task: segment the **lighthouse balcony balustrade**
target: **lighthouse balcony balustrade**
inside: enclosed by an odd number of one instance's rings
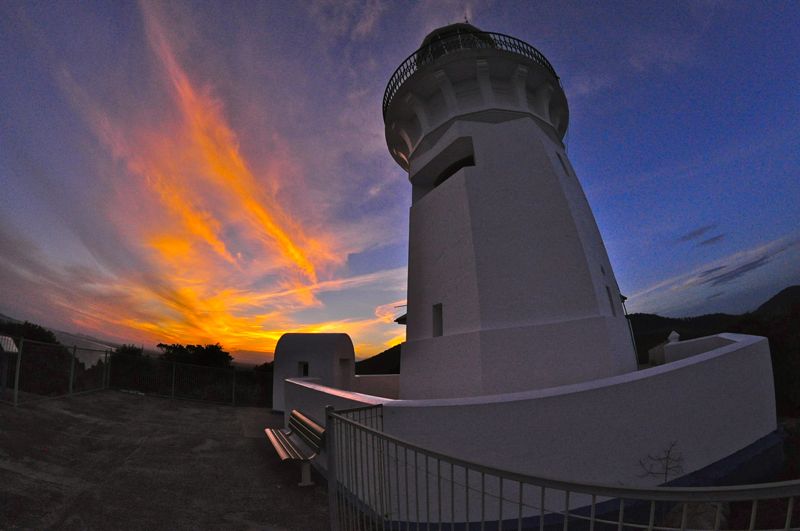
[[[490,32],[460,31],[444,37],[438,37],[421,47],[405,59],[394,72],[389,81],[383,97],[383,116],[385,117],[388,109],[394,97],[404,82],[420,69],[447,54],[465,50],[493,49],[513,53],[524,57],[543,67],[558,81],[558,77],[553,67],[541,52],[529,44],[519,39],[503,34]]]
[[[743,529],[756,530],[799,529],[800,521],[797,499],[800,494],[800,481],[720,487],[682,488],[662,487],[642,488],[576,483],[532,476],[486,466],[426,449],[383,432],[383,407],[379,405],[337,411],[326,407],[326,451],[331,530],[416,530],[420,529],[453,530],[643,530],[666,531],[694,529],[722,530]]]

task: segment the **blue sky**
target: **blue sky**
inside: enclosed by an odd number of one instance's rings
[[[785,286],[800,283],[800,59],[800,6],[795,2],[602,3],[437,1],[407,2],[11,2],[0,4],[0,172],[0,312],[68,330],[139,343],[220,341],[231,350],[269,353],[284,331],[347,331],[353,337],[359,357],[375,353],[402,339],[403,329],[390,322],[404,301],[410,185],[386,151],[380,107],[384,87],[394,69],[432,28],[468,18],[475,26],[521,38],[544,52],[560,76],[571,108],[567,150],[593,209],[630,310],[679,315],[750,310]]]

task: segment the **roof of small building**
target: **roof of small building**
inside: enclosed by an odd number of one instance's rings
[[[0,351],[4,352],[15,353],[19,352],[15,343],[12,338],[8,336],[0,335]]]

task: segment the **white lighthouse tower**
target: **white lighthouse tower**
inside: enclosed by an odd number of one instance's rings
[[[353,345],[346,334],[287,334],[274,352],[275,406],[288,414],[295,409],[312,419],[326,419],[334,451],[326,450],[341,471],[357,470],[355,483],[332,474],[352,507],[361,506],[391,525],[427,523],[436,513],[463,528],[480,519],[504,528],[504,504],[516,498],[513,483],[536,499],[520,500],[513,525],[519,526],[519,516],[583,507],[596,511],[594,500],[614,490],[563,490],[540,478],[599,484],[649,487],[664,480],[642,475],[643,462],[678,444],[685,484],[726,481],[757,470],[769,470],[783,443],[777,430],[771,357],[767,338],[729,333],[663,344],[663,364],[638,370],[617,284],[591,210],[562,145],[569,115],[566,98],[552,66],[536,49],[517,39],[458,24],[434,30],[392,76],[383,99],[386,134],[390,154],[408,172],[413,191],[410,215],[407,340],[402,347],[399,374],[353,375]],[[357,446],[367,439],[366,449],[388,443],[381,464]],[[505,480],[487,482],[482,466],[523,475],[501,475]],[[638,514],[619,503],[618,516]],[[425,462],[420,484],[418,453]],[[360,489],[369,481],[378,489]]]
[[[568,104],[555,71],[545,57],[533,47],[513,37],[484,32],[469,24],[455,24],[433,31],[394,74],[383,99],[387,144],[394,159],[408,172],[413,192],[410,212],[407,341],[402,347],[400,398],[437,398],[497,394],[582,382],[636,370],[635,355],[616,280],[590,207],[568,159],[562,140],[568,127]]]

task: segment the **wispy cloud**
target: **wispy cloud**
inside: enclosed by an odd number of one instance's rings
[[[701,34],[699,31],[691,32],[680,30],[671,32],[641,32],[631,39],[627,58],[628,62],[633,69],[641,72],[654,67],[668,72],[696,60],[697,55],[695,51],[699,43]]]
[[[722,268],[726,270],[703,280],[697,284],[709,284],[712,286],[717,286],[729,283],[743,276],[748,273],[764,266],[777,254],[786,249],[784,248],[777,248],[774,253],[761,255],[734,267]]]
[[[769,265],[781,255],[800,246],[800,235],[793,234],[727,256],[702,265],[689,272],[666,279],[635,293],[630,296],[628,305],[632,312],[670,312],[691,307],[701,301],[721,297],[724,293],[715,288],[725,286]]]
[[[708,224],[710,225],[705,225],[692,230],[684,234],[677,238],[677,242],[686,242],[698,239],[699,238],[718,226],[715,224]]]
[[[703,246],[709,246],[721,242],[725,238],[726,234],[719,234],[703,240],[698,243],[698,245]]]
[[[355,40],[364,39],[375,32],[385,11],[387,6],[378,0],[313,0],[306,5],[311,18],[321,31],[332,37],[348,37]]]

